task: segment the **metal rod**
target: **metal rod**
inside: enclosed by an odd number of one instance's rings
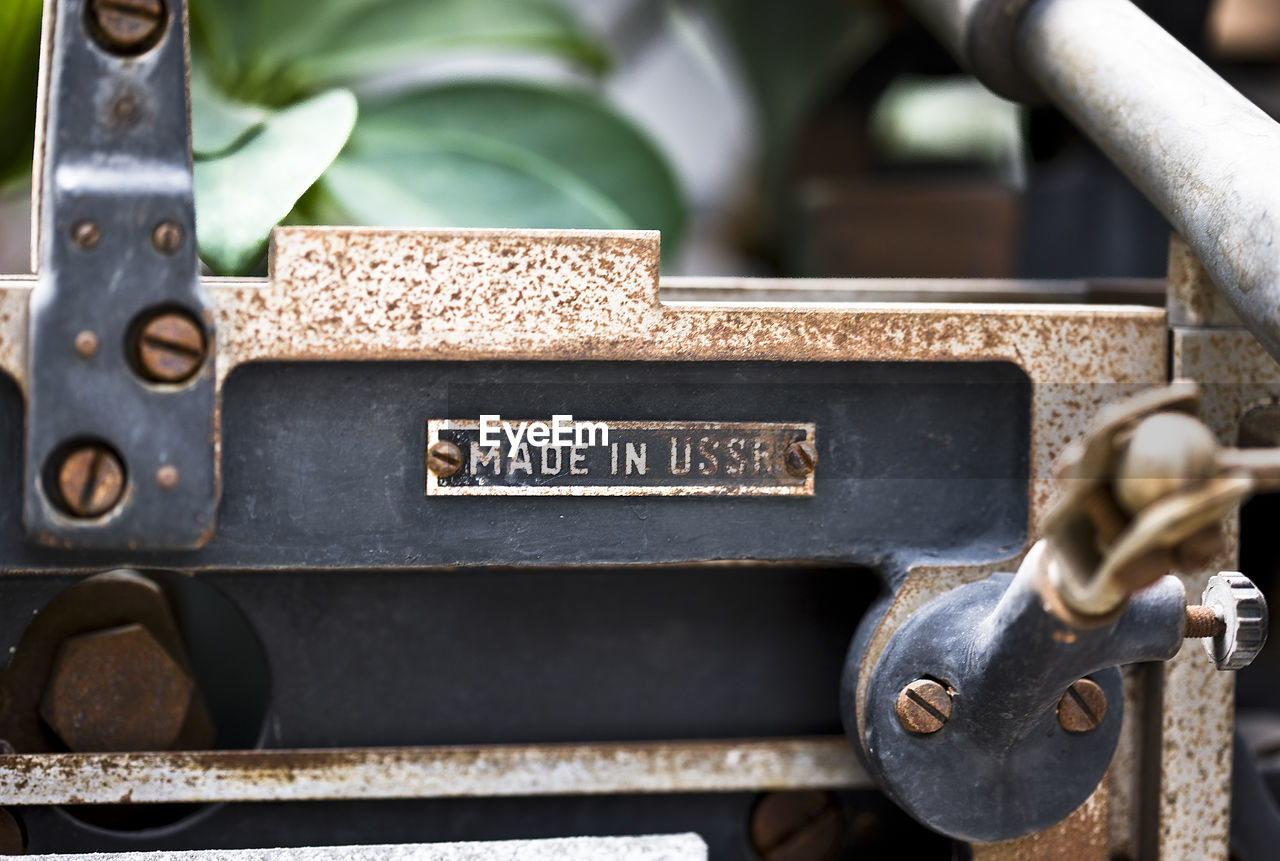
[[[1241,319],[1273,356],[1280,357],[1280,175],[1280,126],[1127,0],[1025,0],[1016,3],[974,0],[908,0],[918,14],[939,32],[939,38],[988,83],[1006,95],[1015,89],[1008,78],[989,73],[1003,54],[1012,55],[1023,76],[1089,136],[1185,238]],[[1003,8],[1003,17],[993,17],[992,8]]]
[[[847,739],[842,736],[795,739],[530,745],[95,754],[0,754],[0,805],[236,802],[651,793],[718,792],[870,787],[870,779],[859,765]]]

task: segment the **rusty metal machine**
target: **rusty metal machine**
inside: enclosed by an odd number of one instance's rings
[[[1241,502],[1280,483],[1280,205],[1280,129],[1124,0],[912,0],[950,48],[998,93],[1059,104],[1126,172],[1175,226],[1167,285],[1134,285],[1132,304],[1093,304],[1087,283],[1005,284],[1008,301],[971,301],[991,286],[961,282],[660,280],[655,233],[279,228],[267,279],[202,279],[195,251],[182,0],[162,3],[158,27],[106,46],[78,0],[56,0],[46,35],[36,276],[0,279],[0,551],[0,632],[9,654],[0,675],[0,852],[147,851],[263,857],[768,859],[919,858],[1227,859],[1269,857],[1280,821],[1251,759],[1233,748],[1233,676],[1264,650],[1265,592],[1238,570]]]

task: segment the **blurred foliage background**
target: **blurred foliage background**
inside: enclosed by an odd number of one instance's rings
[[[1002,101],[968,78],[896,0],[255,0],[189,0],[193,67],[191,79],[198,232],[202,260],[214,274],[262,274],[268,233],[277,223],[416,227],[647,228],[662,231],[664,275],[1042,278],[1157,276],[1163,272],[1168,227],[1115,170],[1052,110],[1028,110]],[[26,269],[27,217],[41,0],[0,0],[0,272]],[[1140,6],[1267,110],[1280,114],[1280,17],[1272,0],[1135,0]]]
[[[652,228],[663,231],[664,260],[678,255],[691,204],[660,143],[607,97],[606,86],[620,63],[646,51],[653,40],[673,37],[713,77],[729,51],[756,111],[757,175],[762,185],[779,174],[780,155],[805,111],[826,84],[865,56],[881,36],[880,14],[872,5],[854,0],[814,0],[804,15],[764,0],[710,0],[680,3],[643,0],[614,22],[612,36],[583,19],[593,4],[535,0],[190,0],[194,153],[200,257],[218,275],[261,271],[267,235],[275,223],[330,223],[405,226]],[[29,179],[41,0],[0,0],[0,182],[19,189]]]

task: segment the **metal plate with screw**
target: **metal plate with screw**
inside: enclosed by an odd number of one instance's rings
[[[184,7],[178,0],[56,0],[59,21],[85,21],[85,27],[56,27],[45,57],[48,101],[40,168],[39,272],[29,314],[27,444],[24,518],[29,538],[42,545],[82,549],[174,549],[200,546],[212,535],[218,496],[212,309],[198,277],[185,67]],[[157,476],[181,477],[166,485]]]
[[[563,439],[577,438],[579,445],[531,444],[524,435],[534,423],[530,420],[503,419],[496,446],[483,440],[479,421],[430,420],[427,425],[427,495],[569,495],[574,496],[691,495],[762,495],[813,496],[817,453],[813,423],[603,422],[574,438],[572,425],[565,425]],[[507,430],[521,440],[514,446]]]

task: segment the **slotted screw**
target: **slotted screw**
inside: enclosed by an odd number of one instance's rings
[[[1107,702],[1105,694],[1097,684],[1087,679],[1081,679],[1071,685],[1061,698],[1057,708],[1057,717],[1062,728],[1071,733],[1084,733],[1092,730],[1102,723],[1107,711]]]
[[[761,797],[752,810],[749,829],[752,846],[763,861],[831,861],[838,856],[846,837],[846,817],[834,796],[829,792],[810,790],[768,793]]]
[[[812,473],[816,467],[817,457],[816,448],[812,442],[805,440],[792,443],[786,450],[784,459],[787,471],[798,477],[806,477]]]
[[[119,457],[108,447],[100,443],[87,443],[71,449],[63,458],[57,472],[57,487],[59,500],[66,511],[74,516],[88,518],[101,516],[115,507],[123,495],[125,480],[124,469]]]
[[[101,47],[114,53],[130,55],[142,53],[154,46],[163,30],[166,18],[166,9],[162,0],[89,0],[87,11],[91,32]]]
[[[206,352],[205,336],[199,325],[185,313],[167,312],[155,316],[142,327],[136,338],[135,351],[136,365],[141,374],[151,381],[169,383],[181,382],[193,376],[204,363]]]
[[[101,239],[102,233],[100,226],[95,222],[87,220],[74,223],[71,232],[71,237],[76,246],[85,250],[90,250],[97,246]]]
[[[184,232],[180,225],[172,221],[164,221],[156,226],[152,234],[152,242],[156,250],[163,254],[170,255],[174,254],[181,248],[184,238]]]
[[[896,714],[903,727],[911,732],[919,734],[929,734],[939,731],[950,718],[952,711],[952,695],[941,683],[931,679],[918,679],[905,686],[899,694],[895,704]]]
[[[463,459],[461,449],[452,442],[445,440],[438,440],[430,446],[427,456],[427,467],[430,472],[439,478],[447,478],[458,472],[462,465]]]

